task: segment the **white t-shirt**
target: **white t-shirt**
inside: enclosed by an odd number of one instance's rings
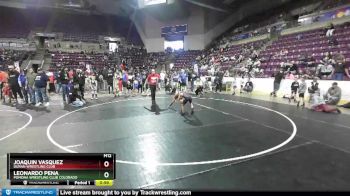
[[[165,73],[160,73],[160,79],[163,80],[165,79]]]
[[[232,87],[237,86],[237,82],[238,81],[234,80],[232,82]]]

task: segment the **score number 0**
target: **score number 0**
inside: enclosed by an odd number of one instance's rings
[[[107,167],[105,168],[109,167],[109,162],[107,161],[104,162],[104,167]],[[108,178],[109,176],[109,172],[105,172],[104,175],[105,178]]]

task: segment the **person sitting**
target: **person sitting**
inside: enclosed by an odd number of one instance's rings
[[[333,105],[337,105],[341,98],[341,88],[339,87],[338,86],[337,82],[335,82],[331,85],[333,86],[329,88],[326,95],[324,95],[324,97],[326,104]]]
[[[335,65],[335,61],[334,60],[329,52],[328,51],[325,55],[325,57],[321,60],[319,65],[318,66],[317,71],[317,75],[322,79],[330,79],[331,75],[332,75],[333,71],[334,70],[333,65]]]
[[[327,104],[323,98],[318,94],[320,93],[315,93],[315,95],[313,97],[312,104],[310,105],[310,109],[314,111],[320,112],[331,113],[336,112],[340,114],[341,112],[336,106]]]
[[[244,91],[248,93],[251,93],[253,90],[253,86],[254,88],[253,83],[250,79],[249,77],[248,80],[243,88],[243,92]]]
[[[170,83],[170,81],[166,81],[165,84],[165,92],[167,93],[171,93],[173,88],[172,87]]]
[[[79,95],[77,85],[71,84],[70,83],[69,92],[69,101],[71,106],[76,107],[81,107],[85,105],[86,103],[85,101],[81,95]]]

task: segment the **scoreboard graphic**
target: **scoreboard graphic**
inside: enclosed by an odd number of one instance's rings
[[[116,156],[112,153],[80,153],[76,154],[66,153],[9,153],[7,156],[7,178],[10,182],[11,185],[57,185],[96,186],[112,186],[116,175],[115,170],[116,166],[115,162]]]

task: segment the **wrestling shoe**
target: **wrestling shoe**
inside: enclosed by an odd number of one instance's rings
[[[338,109],[336,111],[339,113],[337,114],[341,114],[342,113],[340,109],[336,108]]]

